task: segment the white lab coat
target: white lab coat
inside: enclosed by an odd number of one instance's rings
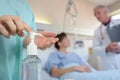
[[[102,67],[103,70],[120,69],[120,54],[116,54],[111,52],[106,53],[105,49],[108,45],[108,44],[112,43],[111,42],[107,34],[105,29],[107,28],[102,24],[101,25],[99,28],[97,28],[94,34],[93,47],[93,53],[96,55],[101,57]],[[118,24],[120,24],[120,20],[111,20],[110,25],[109,23],[109,27],[113,28],[111,27]],[[120,35],[119,33],[118,35]]]

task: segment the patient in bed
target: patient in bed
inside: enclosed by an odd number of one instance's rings
[[[67,37],[66,33],[61,33],[59,34],[55,37],[59,38],[59,41],[55,43],[55,48],[58,50],[50,54],[50,56],[49,56],[47,61],[45,65],[45,70],[53,77],[58,77],[56,78],[60,77],[65,74],[71,72],[75,71],[78,72],[82,73],[85,72],[90,72],[95,70],[88,64],[88,63],[83,60],[76,54],[72,52],[68,52],[67,49],[70,45],[70,42],[68,38]]]

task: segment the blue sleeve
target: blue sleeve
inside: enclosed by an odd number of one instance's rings
[[[28,17],[28,19],[25,19],[23,17],[23,21],[25,21],[29,27],[30,27],[34,30],[32,31],[35,31],[36,33],[37,29],[34,16],[33,12],[30,6],[26,0],[26,5],[27,15],[26,13],[27,17],[26,18]],[[29,11],[29,15],[28,13]]]
[[[59,65],[60,61],[59,57],[58,57],[57,53],[51,53],[53,54],[49,54],[51,55],[49,56],[47,61],[45,65],[45,68],[46,72],[50,74],[51,69],[54,67]]]
[[[78,62],[80,65],[83,64],[84,64],[82,59],[78,54],[74,53],[72,54],[77,58]]]
[[[31,25],[30,25],[32,29],[33,29],[36,33],[37,29],[34,16],[33,12],[31,11],[32,20]]]
[[[30,6],[26,0],[24,2],[25,8],[24,15],[20,15],[21,19],[34,31],[35,31],[36,33],[37,29],[35,21],[34,15],[32,11]],[[25,36],[23,38],[22,36],[22,41],[24,41],[24,40],[28,35],[29,33],[28,32],[24,30],[24,32]],[[24,45],[23,43],[23,47],[26,47]]]

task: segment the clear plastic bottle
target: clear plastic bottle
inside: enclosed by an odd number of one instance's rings
[[[22,62],[22,80],[41,80],[41,61],[39,57],[37,55],[37,47],[34,42],[34,39],[35,35],[39,35],[39,34],[32,32],[31,31],[30,36],[31,42],[30,43],[27,47],[27,56]]]
[[[30,56],[26,56],[28,57],[24,59],[22,63],[22,80],[41,80],[41,60],[35,55],[28,55]]]

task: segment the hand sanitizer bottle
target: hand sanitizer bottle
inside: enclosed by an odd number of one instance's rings
[[[35,35],[37,35],[42,36],[42,35],[37,33],[31,32],[30,33],[30,38],[31,40],[28,46],[27,47],[27,56],[22,62],[22,80],[41,80],[41,61],[39,57],[38,58],[37,50],[37,46],[34,42]]]

